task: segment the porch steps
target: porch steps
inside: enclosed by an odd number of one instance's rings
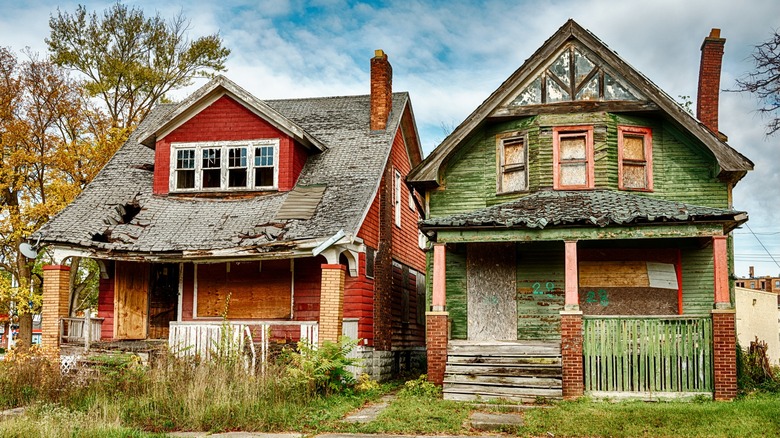
[[[448,400],[469,401],[503,399],[514,402],[530,403],[535,402],[540,398],[549,399],[562,399],[562,374],[560,345],[559,341],[495,341],[485,342],[463,341],[450,341],[444,379],[444,398]]]

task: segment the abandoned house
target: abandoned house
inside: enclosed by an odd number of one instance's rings
[[[156,106],[83,193],[34,235],[54,253],[55,264],[44,267],[43,344],[57,349],[63,342],[91,337],[95,341],[166,340],[173,350],[208,354],[221,330],[228,330],[261,356],[277,345],[306,340],[314,344],[336,340],[343,334],[359,341],[357,356],[363,358],[363,370],[382,379],[417,360],[424,361],[425,256],[418,242],[418,209],[404,181],[409,170],[421,161],[421,149],[408,93],[392,93],[392,67],[380,49],[371,60],[370,95],[262,101],[223,76],[217,76],[180,103]],[[64,264],[70,256],[97,259],[101,268],[98,312],[91,330],[83,328],[84,320],[68,315],[68,267]]]
[[[702,43],[697,118],[588,31],[570,19],[456,128],[430,155],[409,173],[408,182],[425,197],[425,214],[420,226],[434,246],[426,262],[431,296],[426,328],[429,379],[444,386],[445,399],[508,398],[533,401],[536,397],[627,396],[639,397],[708,395],[727,400],[736,396],[736,376],[731,231],[747,220],[747,213],[732,210],[732,189],[754,165],[730,146],[718,129],[718,102],[721,60],[725,41],[716,28]]]

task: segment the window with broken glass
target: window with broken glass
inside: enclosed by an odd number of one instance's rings
[[[175,164],[172,167],[169,186],[171,192],[222,191],[247,190],[273,190],[277,189],[278,171],[277,161],[279,142],[276,138],[250,141],[205,143],[175,143],[171,145],[171,161]]]
[[[553,181],[555,189],[567,190],[572,189],[592,189],[594,185],[593,146],[593,127],[571,126],[573,127],[559,127],[553,128],[554,144],[553,148],[554,160],[554,176]]]
[[[619,188],[624,190],[653,191],[652,170],[652,129],[642,127],[618,126],[618,140]]]
[[[503,193],[520,192],[528,190],[528,169],[527,134],[515,132],[513,133],[501,134],[497,136],[498,177],[497,180],[497,193]]]

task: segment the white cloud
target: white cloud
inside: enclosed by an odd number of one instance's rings
[[[394,69],[394,89],[410,91],[424,147],[427,153],[445,136],[441,126],[456,126],[570,17],[591,31],[624,59],[674,98],[685,94],[695,101],[701,42],[713,27],[721,28],[726,41],[721,88],[733,88],[734,80],[753,68],[749,57],[754,45],[766,40],[778,24],[780,5],[776,0],[751,0],[748,4],[731,0],[656,0],[652,1],[562,0],[548,2],[518,1],[411,1],[374,4],[334,0],[251,1],[225,0],[218,2],[202,2],[182,10],[192,21],[193,36],[219,31],[233,52],[227,63],[229,77],[261,98],[274,98],[368,93],[369,60],[377,48],[386,50]],[[780,174],[777,170],[780,154],[780,137],[764,138],[764,121],[754,113],[757,105],[752,96],[726,92],[722,96],[720,127],[730,138],[730,144],[756,163],[756,168],[733,191],[737,208],[749,210],[751,227],[757,231],[780,230],[774,215],[780,203]],[[109,7],[114,1],[39,1],[31,3],[3,2],[0,6],[0,35],[4,44],[18,50],[27,45],[44,53],[49,15],[59,7],[72,12],[80,2],[93,11]],[[146,0],[129,3],[167,18],[179,11],[181,5],[157,0]],[[759,253],[763,251],[750,234],[737,234],[737,253]],[[775,249],[780,254],[780,234],[759,236]],[[774,263],[754,263],[759,273],[780,272]],[[747,271],[738,256],[737,273]]]

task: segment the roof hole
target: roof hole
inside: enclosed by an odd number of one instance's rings
[[[141,206],[136,202],[124,204],[123,209],[122,218],[122,222],[126,224],[131,222],[141,210]]]
[[[109,242],[109,238],[106,232],[103,233],[96,233],[92,235],[91,240],[95,242],[100,242],[107,243]]]

